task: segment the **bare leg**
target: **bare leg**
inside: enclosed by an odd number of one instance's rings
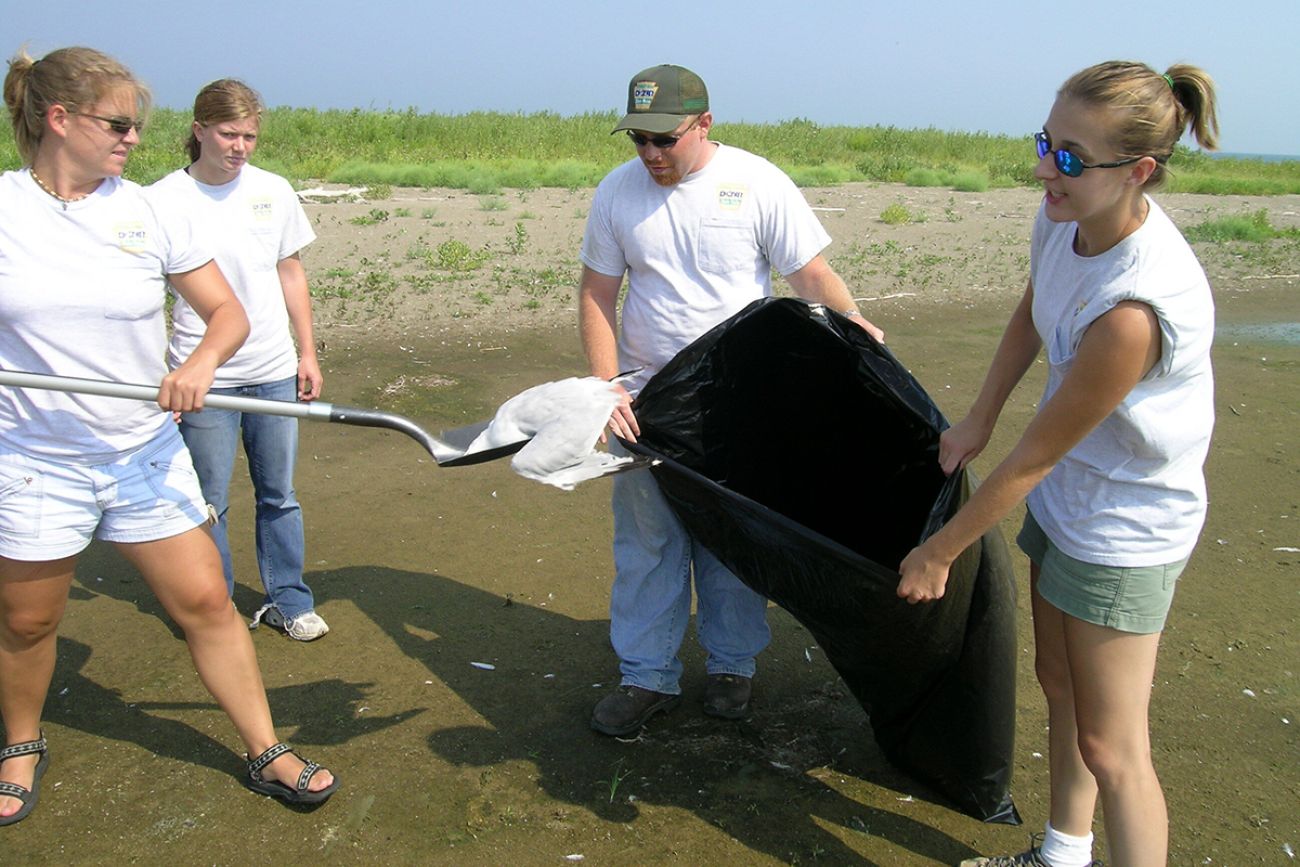
[[[26,562],[0,557],[0,718],[3,722],[6,745],[35,740],[40,737],[40,718],[55,666],[57,641],[56,628],[64,612],[77,557],[42,562]],[[8,759],[0,765],[0,779],[30,789],[39,754]],[[0,796],[0,817],[8,817],[23,806],[17,799]]]
[[[1064,614],[1041,598],[1037,592],[1038,566],[1031,563],[1031,591],[1036,659],[1036,674],[1047,701],[1049,718],[1050,822],[1053,828],[1069,835],[1086,836],[1091,832],[1098,791],[1097,783],[1080,753],[1071,670],[1066,648]]]
[[[1166,802],[1151,758],[1148,711],[1160,633],[1142,635],[1122,632],[1065,617],[1065,637],[1074,686],[1079,749],[1100,790],[1111,862],[1115,866],[1166,864],[1168,837]]]
[[[118,549],[135,565],[170,616],[184,631],[191,655],[202,682],[230,718],[251,757],[255,757],[277,742],[260,672],[249,633],[235,609],[227,592],[218,551],[205,528],[196,529],[165,539],[145,543],[117,544]],[[264,769],[264,777],[293,785],[305,764],[296,755],[286,753]],[[322,768],[312,779],[308,789],[319,792],[333,781],[332,775]]]

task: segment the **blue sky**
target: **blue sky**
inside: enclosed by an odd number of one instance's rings
[[[1160,70],[1177,61],[1205,67],[1219,85],[1223,151],[1300,155],[1300,101],[1293,82],[1300,8],[1298,0],[1175,0],[1163,3],[845,0],[748,0],[628,2],[484,0],[473,3],[402,0],[224,0],[199,4],[137,0],[109,3],[90,0],[3,0],[4,54],[10,57],[24,42],[35,56],[62,45],[87,44],[119,57],[153,88],[159,105],[184,109],[202,84],[224,75],[245,78],[270,104],[325,108],[406,109],[454,114],[475,110],[573,113],[622,109],[627,80],[641,68],[668,61],[691,67],[708,83],[715,119],[765,122],[805,118],[824,125],[885,125],[1024,134],[1041,127],[1058,85],[1073,72],[1096,61],[1121,58],[1145,61]]]

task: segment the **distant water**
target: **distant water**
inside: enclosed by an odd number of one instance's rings
[[[1230,152],[1209,152],[1209,155],[1214,158],[1225,159],[1232,159],[1251,160],[1271,163],[1293,161],[1300,161],[1300,156],[1294,155],[1262,154]]]
[[[1216,328],[1216,338],[1239,339],[1269,343],[1277,343],[1295,346],[1300,344],[1300,322],[1274,322],[1270,323],[1219,323]]]

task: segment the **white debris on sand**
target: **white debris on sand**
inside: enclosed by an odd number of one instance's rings
[[[326,189],[318,187],[300,190],[296,193],[300,201],[311,203],[320,203],[337,201],[350,202],[356,202],[365,201],[365,195],[369,192],[369,187],[352,187],[344,189]]]
[[[570,491],[577,483],[601,476],[634,459],[596,450],[595,446],[621,396],[621,391],[615,384],[596,377],[572,378],[536,385],[513,397],[501,405],[488,427],[474,439],[466,450],[467,454],[516,443],[526,439],[530,440],[512,459],[511,466],[519,475]]]

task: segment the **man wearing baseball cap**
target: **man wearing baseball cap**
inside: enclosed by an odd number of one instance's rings
[[[636,371],[621,381],[625,399],[612,415],[608,427],[617,436],[634,442],[639,431],[630,401],[648,379],[686,345],[754,300],[772,295],[771,272],[778,271],[800,297],[846,314],[878,340],[884,333],[860,316],[846,287],[821,254],[831,240],[799,191],[781,170],[756,155],[708,139],[713,121],[705,82],[694,72],[676,65],[660,65],[639,72],[629,82],[626,114],[613,132],[625,131],[637,154],[605,177],[595,192],[581,249],[580,332],[592,374],[611,380],[622,371]],[[590,724],[596,731],[615,736],[633,735],[654,715],[680,703],[682,665],[677,655],[689,621],[693,574],[697,606],[697,635],[707,654],[704,713],[735,720],[747,715],[757,656],[769,641],[765,599],[745,586],[680,525],[647,469],[616,475],[613,494],[615,577],[611,597],[611,642],[620,661],[621,685],[595,705]],[[629,286],[620,312],[617,302],[625,274]]]

